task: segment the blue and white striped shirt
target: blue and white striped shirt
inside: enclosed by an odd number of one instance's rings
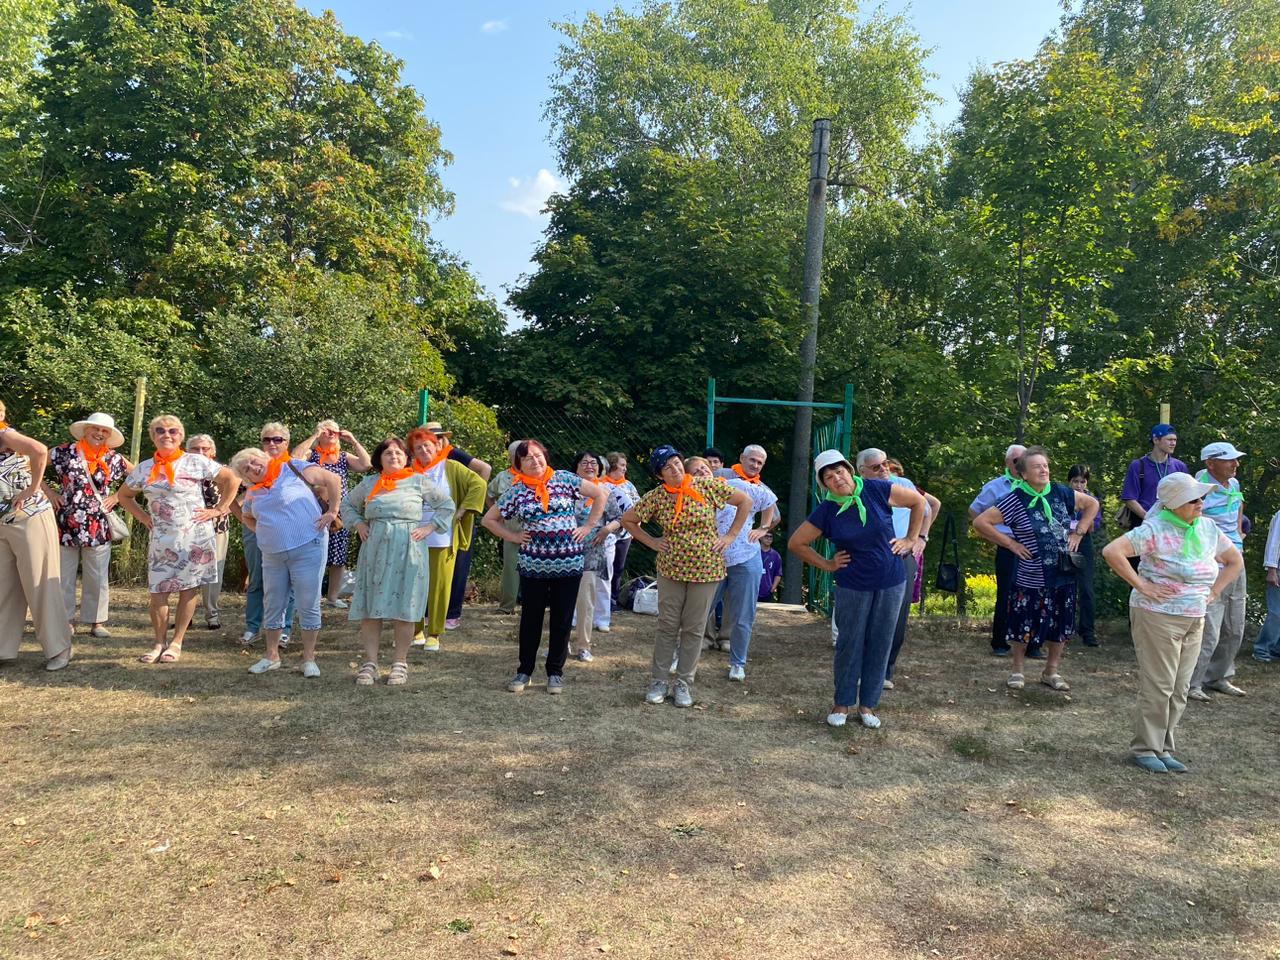
[[[320,507],[310,487],[285,464],[272,488],[248,491],[242,509],[257,520],[256,534],[259,547],[263,553],[278,553],[296,548],[312,541],[319,535],[314,522],[321,516]],[[314,465],[295,458],[292,463],[301,472]]]

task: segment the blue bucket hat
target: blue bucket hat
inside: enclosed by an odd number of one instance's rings
[[[665,444],[655,449],[651,454],[649,460],[649,469],[653,476],[659,477],[662,470],[671,459],[680,457],[679,451],[669,444]]]

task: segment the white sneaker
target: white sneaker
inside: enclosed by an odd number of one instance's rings
[[[661,705],[665,700],[667,695],[668,687],[667,682],[660,680],[653,680],[645,696],[645,702],[654,705]]]
[[[247,630],[246,629],[240,638],[239,643],[243,646],[251,646],[254,642],[256,635],[255,631]]]
[[[582,649],[577,652],[576,657],[579,661],[586,663],[592,662],[594,658],[590,650]]]
[[[271,660],[264,657],[248,668],[248,672],[252,674],[262,674],[266,672],[276,670],[280,668],[281,664],[281,660]]]
[[[611,632],[609,624],[598,624],[594,626],[594,630],[606,634]]]
[[[1188,693],[1188,699],[1203,702],[1212,702],[1212,698],[1203,691],[1202,687],[1190,687]]]
[[[829,726],[836,727],[842,727],[846,725],[848,713],[830,712],[826,718],[826,722]]]
[[[690,689],[684,680],[677,679],[674,684],[673,697],[675,706],[681,708],[691,707],[693,704],[693,700]]]
[[[893,681],[889,679],[885,679],[883,683],[882,689],[887,690],[891,690],[895,689]]]
[[[1209,683],[1203,685],[1211,690],[1222,693],[1240,697],[1247,696],[1246,691],[1230,682],[1227,678]]]
[[[349,609],[349,603],[343,599],[339,598],[328,602],[331,606],[337,609]]]
[[[728,676],[729,680],[738,682],[745,681],[745,667],[734,665],[729,667]]]
[[[317,664],[313,661],[305,661],[301,667],[301,673],[304,678],[312,679],[320,677],[321,673]]]
[[[863,726],[869,729],[879,729],[882,725],[881,721],[875,714],[869,713],[859,713],[859,719]]]

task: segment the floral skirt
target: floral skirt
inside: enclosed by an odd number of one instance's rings
[[[1073,581],[1063,585],[1041,589],[1034,589],[1015,586],[1009,602],[1006,637],[1006,643],[1040,644],[1045,643],[1065,643],[1075,630],[1076,586]]]

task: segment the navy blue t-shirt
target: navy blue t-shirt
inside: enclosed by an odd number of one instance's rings
[[[842,588],[863,591],[874,591],[889,588],[905,581],[905,572],[902,558],[893,554],[890,544],[894,531],[889,500],[893,486],[889,481],[865,478],[861,499],[867,514],[865,526],[861,521],[856,504],[852,504],[841,514],[839,502],[823,500],[807,519],[837,548],[850,554],[850,563],[834,574],[835,583]]]

